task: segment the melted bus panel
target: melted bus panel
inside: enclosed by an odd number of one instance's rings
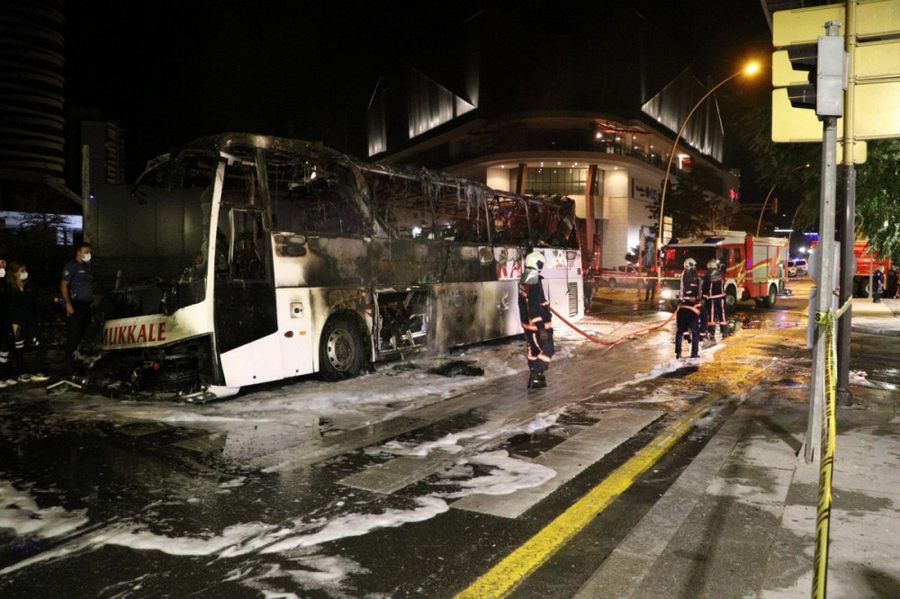
[[[98,259],[121,266],[116,285],[104,294],[116,308],[108,312],[94,352],[83,351],[98,385],[116,385],[129,392],[171,393],[198,400],[234,392],[241,386],[317,372],[330,379],[353,377],[380,359],[414,350],[438,350],[520,333],[515,295],[523,256],[533,247],[546,254],[545,287],[555,309],[576,318],[581,315],[580,257],[574,232],[572,200],[537,200],[494,191],[481,184],[427,171],[364,163],[309,142],[243,134],[230,134],[196,141],[184,151],[150,166],[134,197],[120,206],[128,209],[149,204],[183,215],[180,250],[168,254],[159,246],[143,248],[140,257],[150,262],[171,255],[171,265],[148,287],[135,274],[146,265],[134,257],[125,235],[112,239],[123,216],[113,205],[102,206],[95,224]],[[158,191],[148,191],[147,181],[161,181]]]

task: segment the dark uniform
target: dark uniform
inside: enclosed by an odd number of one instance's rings
[[[704,275],[701,289],[705,307],[705,320],[704,325],[710,339],[715,339],[715,329],[718,324],[723,338],[727,336],[727,321],[725,311],[725,301],[724,278],[719,268],[710,268]]]
[[[527,347],[527,358],[529,369],[529,377],[528,388],[545,387],[544,373],[548,368],[554,352],[552,322],[552,315],[549,309],[549,302],[546,300],[541,282],[542,278],[536,270],[527,268],[520,279],[518,304],[521,324],[524,331]]]
[[[74,312],[67,317],[66,324],[66,366],[71,372],[73,356],[90,323],[92,314],[93,288],[93,282],[92,271],[89,263],[73,260],[64,267],[62,274],[62,280],[69,283],[69,294]]]
[[[680,301],[676,316],[677,328],[675,343],[675,350],[676,358],[680,360],[682,353],[682,344],[685,333],[690,332],[691,336],[691,358],[699,357],[700,318],[703,304],[700,291],[701,282],[694,269],[686,269],[681,278]]]
[[[897,296],[898,280],[897,266],[892,266],[886,276],[886,287],[885,296],[888,298],[894,298]]]
[[[30,286],[26,285],[23,289],[9,286],[8,293],[7,316],[12,328],[14,344],[13,349],[13,366],[18,374],[30,379],[33,375],[39,375],[46,380],[42,375],[46,368],[46,361],[47,351],[41,330],[36,300],[33,292]],[[29,370],[26,365],[24,353],[28,349],[34,350],[34,360]]]
[[[880,303],[885,287],[885,276],[883,270],[877,269],[873,275],[873,284],[874,288],[873,293],[873,303]]]
[[[0,382],[10,384],[16,383],[15,373],[10,361],[14,344],[14,340],[12,331],[12,327],[9,316],[10,311],[9,304],[9,297],[12,291],[6,283],[4,279],[0,279]]]

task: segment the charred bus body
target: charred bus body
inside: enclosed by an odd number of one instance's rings
[[[570,199],[544,200],[491,190],[484,185],[429,171],[365,163],[309,142],[247,134],[227,134],[195,141],[183,149],[150,162],[132,193],[110,198],[99,194],[86,213],[86,233],[96,247],[98,291],[103,300],[96,328],[78,351],[90,385],[136,393],[177,396],[199,401],[235,393],[243,386],[318,372],[330,380],[357,376],[374,362],[411,351],[435,350],[518,334],[520,327],[516,306],[517,282],[526,250],[531,247],[545,253],[545,288],[555,310],[575,319],[583,315],[581,261],[574,229],[574,206]]]

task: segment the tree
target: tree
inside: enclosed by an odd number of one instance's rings
[[[736,132],[748,152],[753,170],[757,173],[759,183],[777,186],[782,195],[793,193],[801,198],[793,228],[805,228],[816,223],[819,215],[821,144],[810,143],[798,144],[776,144],[771,141],[771,114],[768,102],[757,102],[746,108],[738,120],[739,126]],[[878,140],[868,142],[867,162],[857,167],[857,188],[856,201],[857,237],[867,238],[878,254],[900,259],[900,140]],[[811,163],[812,168],[796,170],[797,165]],[[843,187],[839,185],[838,198],[843,195]]]
[[[871,246],[879,255],[892,257],[892,261],[900,261],[900,140],[881,140],[868,143],[867,162],[859,168],[857,183],[857,229],[859,236],[867,238]]]
[[[717,213],[719,209],[718,202],[700,183],[701,177],[696,171],[680,172],[677,180],[670,179],[666,196],[664,210],[666,216],[672,217],[673,225],[673,235],[678,238],[695,236],[709,229],[711,225],[711,216]],[[658,199],[649,209],[651,217],[658,222],[659,218],[660,201]]]

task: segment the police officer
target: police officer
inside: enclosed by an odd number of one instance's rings
[[[885,289],[885,281],[884,266],[878,266],[873,276],[873,284],[874,288],[873,293],[873,303],[878,303],[880,302]]]
[[[725,311],[724,277],[719,264],[714,258],[707,263],[707,271],[703,276],[701,289],[704,302],[707,332],[710,340],[715,340],[715,329],[718,324],[723,338],[728,335],[728,329]]]
[[[91,317],[91,306],[93,299],[93,278],[90,264],[92,247],[90,243],[84,241],[77,249],[73,260],[64,266],[60,285],[60,289],[65,305],[67,314],[65,358],[67,371],[71,373],[73,369],[73,356],[90,323]]]
[[[552,315],[549,309],[549,304],[544,295],[540,272],[544,264],[544,255],[534,250],[525,257],[525,269],[519,283],[519,294],[518,303],[522,327],[524,331],[527,347],[527,357],[529,372],[528,389],[546,387],[545,373],[554,353],[552,322]]]
[[[675,340],[675,349],[676,359],[680,359],[682,354],[682,344],[684,335],[689,331],[691,335],[691,359],[699,356],[700,318],[703,304],[701,293],[701,282],[696,273],[696,261],[692,258],[687,258],[684,262],[684,270],[681,278],[680,293],[680,302],[676,314],[677,330]]]

